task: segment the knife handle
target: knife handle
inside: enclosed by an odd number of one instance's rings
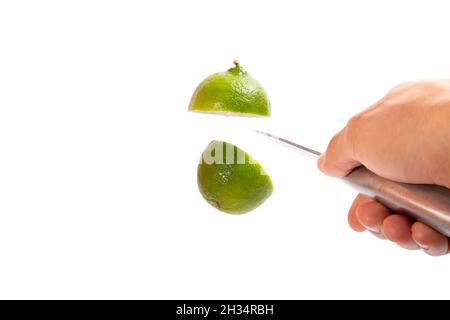
[[[361,193],[374,199],[398,213],[408,216],[413,219],[424,223],[450,238],[450,189],[441,186],[420,184],[411,184],[395,182],[381,177],[372,172],[363,166],[355,169],[348,175],[342,179],[348,184]]]

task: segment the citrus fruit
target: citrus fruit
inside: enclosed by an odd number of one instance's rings
[[[270,102],[264,89],[261,84],[244,70],[237,61],[234,61],[235,66],[227,71],[213,74],[208,77],[198,86],[193,95],[190,102],[189,111],[227,115],[244,116],[270,116]]]
[[[203,152],[197,171],[198,186],[201,193],[206,200],[213,206],[219,210],[227,213],[236,214],[240,214],[248,212],[256,208],[264,202],[273,193],[273,186],[270,178],[261,165],[242,150],[233,144],[221,141],[211,141]]]

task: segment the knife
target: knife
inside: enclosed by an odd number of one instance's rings
[[[363,166],[359,166],[352,171],[346,176],[341,179],[359,192],[376,200],[395,212],[405,215],[413,219],[424,223],[450,238],[450,190],[444,187],[436,185],[400,183],[383,178],[372,172]],[[256,132],[268,138],[291,148],[310,158],[317,160],[321,153],[283,138],[257,130]]]

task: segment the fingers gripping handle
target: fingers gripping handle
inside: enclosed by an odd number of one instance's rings
[[[450,190],[444,187],[434,185],[414,184],[400,183],[385,179],[373,173],[366,168],[362,166],[353,170],[350,174],[343,178],[344,181],[363,194],[373,198],[389,208],[399,213],[406,215],[415,220],[420,221],[426,224],[450,238]]]

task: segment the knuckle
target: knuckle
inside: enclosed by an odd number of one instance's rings
[[[364,116],[364,114],[363,113],[359,113],[350,118],[346,125],[346,129],[349,131],[353,131],[356,129],[358,129],[359,125],[362,120]]]
[[[415,86],[417,82],[415,81],[407,81],[409,82],[404,82],[397,85],[392,88],[389,92],[390,93],[397,93],[402,92],[406,90],[410,89]]]
[[[346,149],[350,152],[352,157],[356,159],[357,151],[357,141],[361,131],[361,127],[364,120],[364,114],[361,113],[354,116],[348,121],[345,127],[342,132],[342,136],[343,142],[346,147]]]

